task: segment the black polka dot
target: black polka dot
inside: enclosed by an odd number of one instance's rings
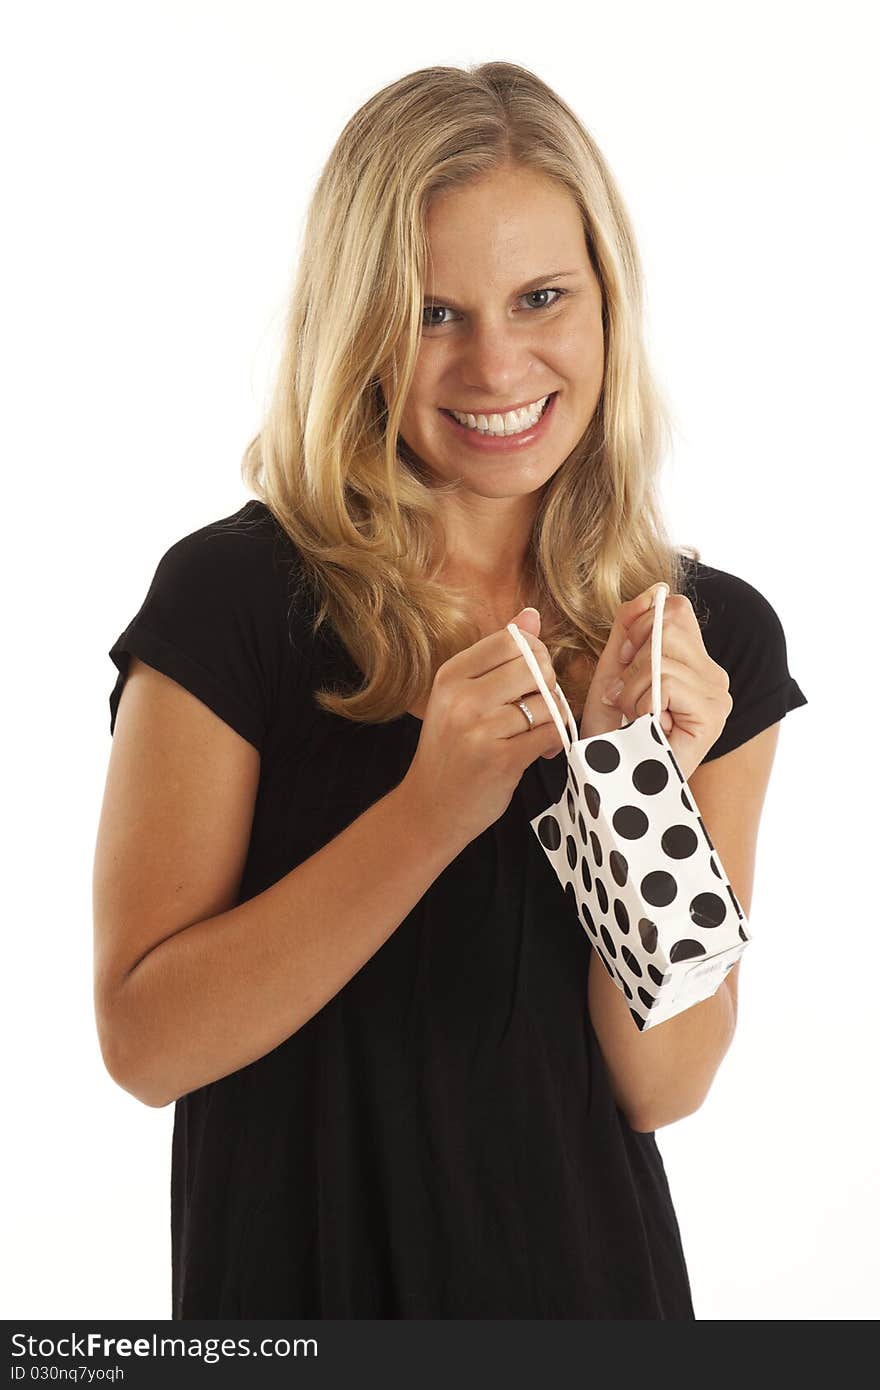
[[[665,975],[656,968],[653,964],[649,963],[647,966],[648,973],[653,982],[659,987],[664,983]]]
[[[623,976],[617,973],[617,977],[626,996],[629,1000],[633,1000],[633,993]]]
[[[695,925],[702,928],[713,928],[719,926],[724,920],[727,914],[727,908],[722,898],[711,892],[704,892],[696,896],[690,903],[690,915]]]
[[[624,960],[634,975],[641,979],[643,972],[637,958],[629,948],[624,945],[621,949],[621,953]]]
[[[605,915],[608,909],[608,894],[603,881],[598,876],[595,880],[595,889],[601,913]]]
[[[541,819],[537,828],[540,842],[547,850],[554,851],[558,849],[562,840],[562,833],[558,822],[553,814],[546,814]]]
[[[607,972],[612,979],[614,978],[614,972],[612,968],[601,952],[597,952],[602,963]]]
[[[568,766],[568,781],[576,799],[580,797],[579,785],[574,770],[570,763]]]
[[[646,875],[641,882],[641,893],[644,900],[652,906],[657,907],[666,907],[677,897],[677,884],[673,876],[665,870],[655,870]]]
[[[642,795],[655,795],[661,792],[667,785],[669,776],[666,766],[660,760],[648,758],[644,760],[637,765],[632,774],[633,785]]]
[[[728,882],[725,886],[735,910],[738,917],[742,920],[743,916],[743,913],[732,889]]]
[[[582,902],[581,908],[583,919],[588,929],[594,937],[598,935],[597,930],[591,913],[587,904]]]
[[[686,786],[681,788],[681,797],[682,803],[687,810],[694,811],[694,806],[687,792]]]
[[[584,798],[586,802],[588,810],[594,820],[597,818],[601,804],[601,798],[599,792],[592,783],[586,782],[584,788]]]
[[[669,959],[671,963],[692,959],[698,956],[706,954],[705,947],[693,939],[681,939],[672,945],[669,955]]]
[[[739,930],[739,934],[741,938],[746,943],[749,939],[747,935],[741,926],[737,929]]]
[[[570,788],[566,788],[566,799],[569,817],[572,820],[574,820],[576,808],[575,801]]]
[[[647,815],[640,808],[626,804],[617,809],[612,816],[612,825],[619,836],[625,839],[634,840],[644,837],[649,827],[649,821]]]
[[[601,936],[604,943],[609,954],[612,958],[616,958],[617,952],[614,942],[605,924],[602,924],[600,928]]]
[[[587,858],[584,854],[581,859],[581,874],[584,886],[588,892],[592,891],[592,877]]]
[[[617,850],[612,850],[609,856],[609,868],[615,882],[620,888],[626,884],[628,876],[628,866],[626,858]]]
[[[661,837],[660,843],[663,852],[673,859],[680,860],[690,857],[696,852],[699,842],[696,834],[692,827],[680,823],[667,828]]]
[[[654,1005],[655,1001],[655,997],[651,995],[649,991],[640,986],[637,991],[639,997],[649,1010]]]
[[[638,929],[641,941],[644,948],[648,953],[653,953],[657,950],[658,936],[658,930],[656,924],[649,919],[643,917],[638,924]]]
[[[644,1030],[646,1021],[642,1017],[635,1009],[630,1009],[631,1015],[636,1025],[640,1031]]]
[[[629,933],[630,929],[630,922],[628,913],[624,903],[621,899],[615,898],[613,910],[616,921],[621,933],[625,935]]]
[[[613,772],[620,764],[620,755],[616,745],[604,739],[598,738],[588,743],[584,751],[584,758],[588,766],[596,772],[605,773]]]
[[[566,855],[569,866],[572,870],[576,867],[579,856],[577,847],[574,838],[570,835],[566,835]]]
[[[601,842],[594,831],[590,831],[590,842],[594,861],[597,867],[601,867],[603,862],[603,858]]]
[[[581,812],[579,809],[577,817],[577,824],[582,844],[586,846],[588,843],[588,834],[584,820]]]
[[[713,855],[710,855],[710,867],[717,877],[722,877],[721,871],[716,862]]]

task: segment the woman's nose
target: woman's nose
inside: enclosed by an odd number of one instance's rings
[[[511,323],[493,321],[493,323],[472,328],[462,345],[460,367],[463,382],[502,402],[509,397],[509,388],[525,381],[534,354],[521,328]]]

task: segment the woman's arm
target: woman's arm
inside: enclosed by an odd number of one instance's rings
[[[617,1103],[634,1129],[649,1132],[692,1114],[703,1102],[736,1030],[738,961],[715,994],[652,1029],[639,1033],[633,1022],[626,998],[605,970],[590,960],[588,998],[592,1024],[605,1059]],[[700,765],[687,780],[702,818],[746,917],[750,915],[759,822],[781,728],[778,721],[728,754]]]
[[[162,1106],[265,1055],[301,1027],[348,982],[389,937],[464,844],[428,826],[408,804],[400,787],[379,800],[329,843],[265,891],[239,906],[234,905],[247,853],[260,766],[258,751],[180,685],[133,658],[120,703],[96,849],[94,883],[95,1008],[103,1057],[113,1079],[147,1105]]]

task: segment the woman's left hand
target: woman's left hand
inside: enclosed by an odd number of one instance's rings
[[[727,672],[707,654],[693,606],[685,595],[667,596],[663,612],[660,693],[660,722],[683,775],[687,781],[720,735],[733,706]],[[651,643],[654,615],[652,601],[657,583],[618,608],[609,637],[597,664],[584,707],[580,729],[582,739],[621,728],[621,714],[631,721],[651,710]]]

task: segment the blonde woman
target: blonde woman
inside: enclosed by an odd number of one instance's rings
[[[694,1318],[687,1268],[655,1131],[698,1110],[734,1037],[738,967],[711,998],[645,1033],[635,1028],[626,993],[635,984],[593,950],[528,822],[560,795],[566,766],[555,724],[506,625],[516,618],[552,691],[559,680],[587,737],[650,708],[651,595],[666,581],[662,661],[663,725],[746,914],[750,909],[758,823],[783,715],[807,701],[788,671],[784,631],[769,601],[746,581],[675,548],[666,536],[654,488],[666,425],[643,348],[640,264],[624,205],[600,152],[571,109],[533,73],[509,63],[415,71],[377,93],[348,122],[329,158],[310,205],[273,400],[242,465],[251,501],[178,541],[161,558],[143,605],[109,652],[120,673],[110,699],[113,740],[94,866],[95,1005],[102,1052],[111,1077],[147,1106],[176,1104],[171,1175],[174,1318]]]

